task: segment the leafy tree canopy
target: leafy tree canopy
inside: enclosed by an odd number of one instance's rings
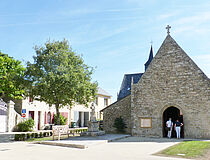
[[[25,69],[21,64],[21,62],[12,58],[7,55],[0,52],[0,98],[9,97],[16,99],[21,99],[23,95],[24,91],[23,78]]]
[[[83,60],[80,56],[75,53],[69,45],[67,40],[64,39],[63,41],[47,41],[44,46],[40,47],[36,46],[35,47],[36,56],[34,56],[34,63],[27,62],[27,69],[25,78],[31,82],[31,86],[30,90],[33,97],[37,97],[39,101],[44,101],[50,105],[55,104],[58,115],[59,113],[59,108],[66,105],[71,106],[76,102],[80,104],[87,104],[92,101],[95,96],[97,86],[97,82],[93,83],[91,81],[91,76],[93,72],[93,68],[85,64]]]

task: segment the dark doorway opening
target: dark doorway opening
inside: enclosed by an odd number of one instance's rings
[[[172,118],[172,120],[173,124],[174,124],[177,119],[182,123],[184,124],[183,122],[183,117],[182,113],[178,108],[174,107],[170,107],[166,109],[163,113],[163,137],[167,137],[167,132],[169,132],[165,129],[166,127],[166,122],[170,119],[168,118]],[[172,133],[172,138],[176,138],[176,130],[175,132],[174,127],[173,125]],[[181,138],[184,138],[184,125],[181,128]]]
[[[29,111],[29,120],[31,117],[34,121],[34,111]]]

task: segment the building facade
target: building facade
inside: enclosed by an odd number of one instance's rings
[[[35,123],[34,130],[38,130],[47,129],[51,128],[51,126],[54,122],[54,118],[53,118],[56,113],[56,109],[54,105],[50,106],[44,102],[39,102],[41,101],[34,100],[29,97],[27,97],[27,98],[21,101],[21,110],[18,111],[21,112],[22,117],[26,119],[30,119],[31,118],[33,119]],[[67,125],[71,124],[70,123],[70,110],[68,106],[65,106],[59,110],[61,115],[67,118]],[[16,104],[15,106],[17,106]]]
[[[176,42],[172,37],[168,34],[154,58],[152,58],[151,63],[147,67],[145,71],[136,84],[131,76],[131,90],[129,94],[102,110],[104,114],[104,127],[105,131],[110,132],[116,131],[112,126],[115,119],[120,116],[124,119],[127,125],[126,132],[134,135],[148,137],[166,137],[166,121],[171,117],[173,122],[178,119],[180,121],[184,124],[181,129],[181,138],[210,138],[210,80]],[[175,131],[173,131],[172,136],[175,137]]]
[[[56,109],[54,105],[50,106],[47,103],[34,100],[29,97],[26,98],[22,100],[20,100],[9,101],[7,105],[2,99],[0,102],[0,132],[5,132],[9,131],[10,132],[13,130],[14,126],[18,124],[19,122],[23,120],[32,118],[33,119],[35,123],[34,130],[37,130],[50,129],[51,127],[54,123],[54,118],[53,118],[56,113]],[[90,108],[91,102],[87,108],[83,105],[76,104],[72,107],[66,106],[63,107],[59,110],[61,115],[65,117],[67,120],[67,125],[74,127],[72,125],[73,123],[75,127],[86,127],[88,126],[88,122],[90,118],[90,112],[91,112]],[[111,104],[111,95],[110,95],[105,91],[103,89],[99,87],[98,89],[95,104],[96,102],[96,115],[98,120],[104,119],[102,114],[100,114],[100,110]]]
[[[73,124],[78,127],[86,127],[88,126],[88,122],[90,118],[90,114],[91,110],[90,108],[91,104],[90,103],[88,107],[86,107],[83,105],[75,104],[71,109],[71,120],[72,124]],[[103,120],[103,113],[100,112],[101,110],[111,104],[111,95],[101,88],[99,86],[97,93],[96,99],[94,103],[95,103],[96,107],[96,117],[98,121]]]

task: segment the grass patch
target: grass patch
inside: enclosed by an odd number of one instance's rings
[[[210,142],[204,141],[185,141],[187,142],[182,142],[178,144],[168,148],[158,153],[158,155],[173,156],[185,158],[195,158],[199,157],[204,156],[207,151],[210,150]]]

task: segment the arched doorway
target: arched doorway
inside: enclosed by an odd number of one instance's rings
[[[166,123],[169,118],[172,118],[173,125],[174,123],[177,119],[182,123],[183,123],[183,116],[182,112],[177,108],[172,106],[170,107],[169,107],[166,109],[165,110],[163,113],[163,137],[167,137],[167,132],[165,128],[166,128]],[[181,129],[181,138],[184,138],[184,126],[182,126]],[[172,138],[175,138],[176,137],[176,133],[174,129],[174,128],[173,126],[172,134]]]

